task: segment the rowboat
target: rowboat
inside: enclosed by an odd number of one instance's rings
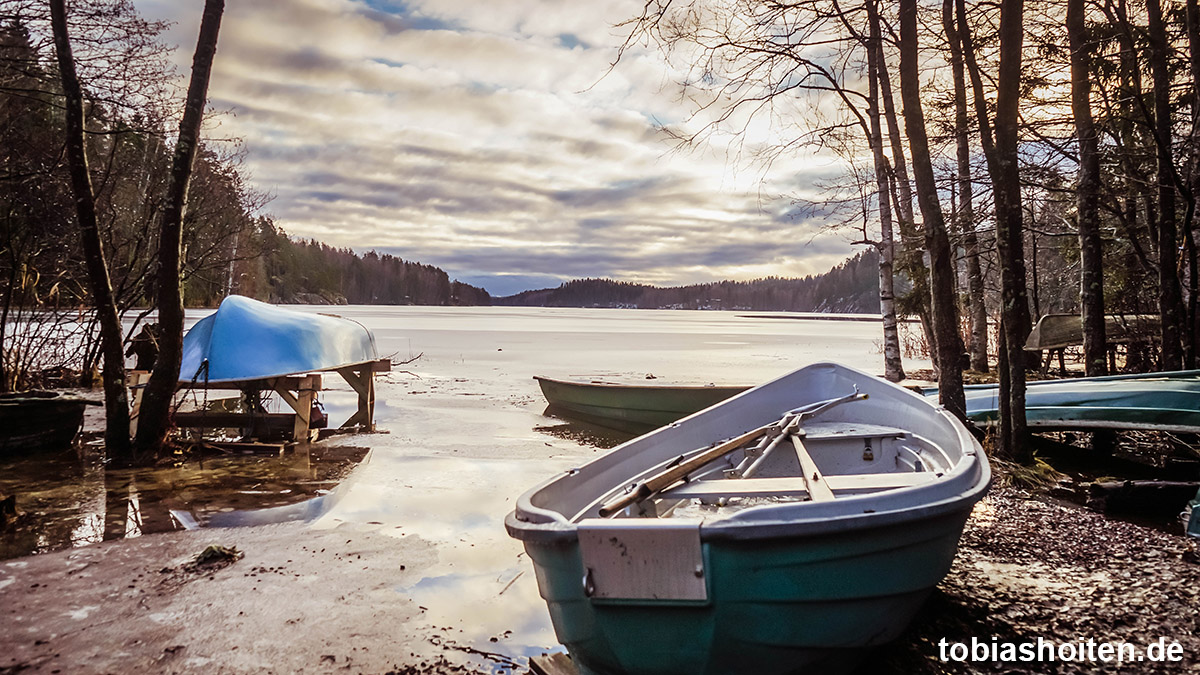
[[[286,309],[241,296],[231,295],[222,301],[216,312],[198,321],[185,336],[179,382],[202,381],[212,383],[258,380],[312,372],[333,370],[372,362],[378,359],[373,336],[367,328],[355,321],[345,318]]]
[[[581,468],[554,477],[522,495],[505,521],[509,534],[525,544],[558,637],[583,675],[727,675],[849,671],[868,649],[896,638],[950,567],[965,520],[989,487],[990,469],[978,443],[956,419],[924,397],[857,370],[829,363],[809,366],[626,443]]]
[[[644,433],[668,424],[745,391],[750,386],[681,385],[661,384],[631,384],[592,379],[584,381],[555,379],[539,376],[535,377],[549,405],[548,413],[586,421],[606,427],[632,433]]]
[[[1076,314],[1048,314],[1041,317],[1031,331],[1024,346],[1026,351],[1057,350],[1072,346],[1082,345],[1084,341],[1081,315]],[[1138,314],[1105,315],[1105,329],[1106,341],[1110,344],[1126,343],[1157,334],[1160,329],[1160,319],[1158,315]]]
[[[1026,418],[1028,427],[1043,430],[1085,430],[1096,429],[1164,431],[1180,433],[1200,433],[1200,370],[1153,373],[1028,382],[1026,394]],[[980,424],[994,424],[998,419],[999,394],[997,385],[970,385],[965,387],[968,418]],[[936,390],[927,390],[928,395],[936,395]]]
[[[59,451],[69,448],[82,425],[84,410],[87,405],[102,405],[97,402],[63,392],[41,391],[28,391],[0,395],[0,455],[22,454]]]
[[[1200,370],[1035,381],[1027,383],[1026,414],[1028,427],[1045,431],[1102,429],[1167,431],[1179,433],[1200,433]],[[553,413],[560,413],[631,433],[642,433],[703,409],[749,388],[736,386],[701,388],[662,384],[639,386],[616,385],[591,381],[564,381],[537,378]],[[996,384],[965,385],[967,418],[978,424],[991,425],[998,421],[999,391]],[[706,398],[682,396],[700,388],[712,395]],[[937,387],[928,387],[920,391],[929,398],[937,398]],[[670,413],[657,411],[668,408]]]

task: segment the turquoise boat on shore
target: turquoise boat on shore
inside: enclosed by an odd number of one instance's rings
[[[1200,433],[1200,370],[1166,372],[1028,382],[1026,393],[1026,421],[1030,428],[1044,430],[1090,430],[1094,429],[1164,431],[1180,433]],[[970,385],[965,388],[968,418],[981,424],[994,424],[998,419],[999,391],[997,385]],[[929,389],[925,395],[936,396],[936,389]]]
[[[923,397],[865,373],[835,364],[814,364],[619,446],[582,468],[555,477],[521,496],[505,524],[510,535],[524,542],[558,637],[583,675],[770,675],[848,672],[870,649],[896,638],[950,568],[965,521],[990,484],[990,469],[977,442],[958,421]]]

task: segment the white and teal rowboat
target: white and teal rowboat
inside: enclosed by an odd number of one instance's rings
[[[584,675],[708,675],[826,673],[850,670],[868,649],[895,639],[950,568],[966,518],[990,485],[990,468],[977,442],[958,421],[923,397],[867,374],[836,364],[815,364],[758,387],[625,444],[581,468],[553,478],[521,496],[505,523],[510,535],[524,542],[558,637]]]

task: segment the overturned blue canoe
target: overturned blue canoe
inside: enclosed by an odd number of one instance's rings
[[[1029,382],[1026,391],[1026,419],[1029,427],[1042,430],[1081,430],[1098,429],[1164,431],[1182,433],[1200,433],[1200,371],[1192,370]],[[999,392],[997,385],[973,385],[965,387],[967,415],[973,422],[992,425],[998,420]],[[925,392],[927,396],[936,396],[936,388]]]
[[[255,380],[335,369],[367,363],[378,359],[373,336],[367,328],[357,322],[345,318],[286,309],[241,296],[232,295],[225,298],[215,313],[197,322],[185,336],[179,382],[231,382]]]

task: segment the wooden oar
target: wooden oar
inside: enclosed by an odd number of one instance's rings
[[[778,431],[778,436],[764,452],[764,456],[776,447],[779,441],[795,432],[800,421],[842,403],[858,400],[864,400],[869,396],[858,392],[856,387],[854,392],[848,395],[817,402],[788,411],[781,419],[758,428],[702,451],[690,458],[671,465],[659,473],[640,482],[631,490],[601,506],[598,513],[602,517],[608,517],[635,503],[643,501],[669,488],[695,470],[740,448],[774,429]]]
[[[713,461],[722,457],[777,427],[780,422],[776,421],[745,433],[706,450],[665,470],[660,473],[637,484],[633,490],[611,500],[599,509],[599,516],[607,517],[616,513],[632,504],[646,499],[672,485],[694,471]]]

